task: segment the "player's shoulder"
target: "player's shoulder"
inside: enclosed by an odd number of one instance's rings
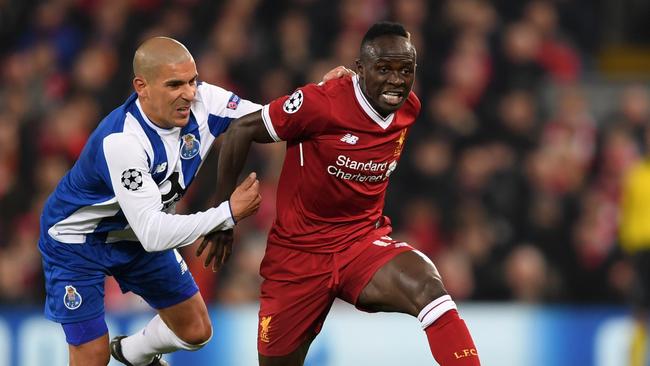
[[[110,148],[114,148],[118,150],[122,151],[126,153],[130,153],[144,149],[144,145],[141,137],[134,133],[128,132],[114,132],[103,137],[102,141],[102,145],[104,149]]]
[[[402,107],[402,111],[414,115],[412,116],[416,116],[420,113],[421,107],[421,103],[419,99],[416,94],[412,91],[411,91],[407,99]]]
[[[219,99],[226,100],[234,93],[219,86],[202,81],[199,81],[197,85],[197,91],[195,100],[200,101],[210,101],[215,99]]]
[[[421,102],[417,95],[416,96],[415,92],[411,91],[407,99],[407,103],[413,107],[417,112],[419,112],[421,108]]]
[[[101,146],[106,163],[109,167],[116,164],[132,163],[135,166],[140,166],[146,169],[152,156],[151,147],[146,147],[146,141],[136,134],[126,132],[117,132],[104,137]]]
[[[330,80],[326,82],[322,82],[318,84],[311,84],[316,86],[323,93],[327,95],[332,96],[340,95],[340,93],[347,91],[353,91],[352,78],[348,76],[344,76],[339,78]]]
[[[321,106],[334,104],[342,98],[347,100],[350,93],[354,93],[351,78],[347,77],[337,78],[326,82],[308,84],[296,90],[292,95],[294,99],[297,97],[302,98],[304,93],[305,102]]]

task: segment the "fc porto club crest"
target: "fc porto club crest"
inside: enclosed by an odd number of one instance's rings
[[[189,133],[182,136],[182,141],[181,150],[180,154],[182,159],[190,159],[194,157],[199,153],[200,147],[200,143],[193,134]]]
[[[74,310],[80,307],[82,302],[82,296],[77,292],[76,288],[70,285],[65,286],[66,292],[63,299],[64,305],[68,310]]]

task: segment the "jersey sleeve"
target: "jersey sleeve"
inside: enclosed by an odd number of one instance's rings
[[[238,118],[261,109],[261,105],[241,98],[234,93],[209,83],[201,82],[198,88],[198,92],[208,115],[208,122],[211,133],[215,137],[224,132],[229,126],[231,121]]]
[[[190,244],[200,237],[216,230],[223,230],[231,228],[234,224],[229,205],[227,201],[216,207],[190,215],[169,214],[162,211],[163,207],[160,191],[149,171],[147,154],[136,136],[120,133],[107,136],[103,143],[103,151],[109,174],[110,184],[120,207],[132,229],[146,251],[159,251],[176,248]]]
[[[262,117],[266,128],[272,138],[276,141],[282,141],[299,140],[303,138],[308,137],[321,130],[327,120],[326,117],[329,113],[331,104],[328,97],[322,88],[314,84],[310,84],[296,90],[292,95],[279,98],[264,106],[262,110]]]

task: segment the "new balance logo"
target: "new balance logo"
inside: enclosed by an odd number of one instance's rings
[[[358,142],[359,138],[359,137],[356,136],[348,133],[340,139],[340,141],[345,142],[349,144],[354,145]]]
[[[156,166],[155,173],[160,173],[166,170],[167,166],[167,162],[164,162]]]

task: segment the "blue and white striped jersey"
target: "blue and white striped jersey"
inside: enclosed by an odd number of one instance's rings
[[[190,244],[199,237],[212,231],[228,229],[234,225],[228,203],[224,202],[217,207],[189,215],[174,215],[176,203],[191,184],[216,137],[225,131],[232,120],[260,109],[260,105],[241,99],[231,92],[203,82],[198,85],[195,99],[192,103],[189,123],[182,128],[163,129],[152,123],[144,114],[136,94],[131,95],[124,104],[109,114],[92,134],[74,166],[62,179],[46,203],[41,219],[41,227],[52,238],[63,243],[76,244],[97,241],[109,243],[125,240],[140,242],[147,251],[158,251]]]

